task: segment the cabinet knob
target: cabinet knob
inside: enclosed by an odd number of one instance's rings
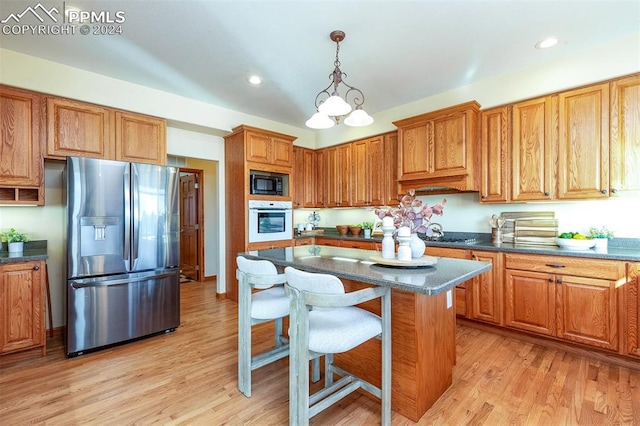
[[[37,265],[35,265],[33,268],[33,270],[37,271],[41,268]]]
[[[486,199],[488,197],[486,195],[482,195],[481,197],[482,199]]]
[[[559,284],[562,284],[562,278],[557,278],[556,282]]]
[[[544,192],[544,196],[548,197],[549,196],[549,192]]]
[[[554,283],[552,282],[554,281],[552,277],[549,277],[548,280],[550,283]]]
[[[603,194],[607,194],[609,192],[605,189],[604,189],[600,192]]]
[[[614,194],[618,192],[616,188],[612,188],[611,190],[611,194],[612,193]]]

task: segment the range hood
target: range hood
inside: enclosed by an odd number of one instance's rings
[[[458,175],[450,176],[433,177],[418,179],[398,180],[399,193],[406,193],[409,189],[414,189],[418,195],[470,192],[480,192],[480,185],[479,176],[471,175],[468,173]]]

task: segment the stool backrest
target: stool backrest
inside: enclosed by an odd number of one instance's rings
[[[277,270],[274,264],[269,261],[265,260],[253,260],[247,259],[242,256],[237,256],[236,260],[237,264],[239,270],[247,274],[256,275],[267,276],[271,275],[276,277],[278,274]],[[274,284],[256,284],[254,288],[263,289],[270,288]]]
[[[332,275],[326,274],[310,273],[290,267],[285,268],[285,273],[288,285],[301,291],[314,293],[327,294],[344,294],[345,292],[344,287],[340,279]]]

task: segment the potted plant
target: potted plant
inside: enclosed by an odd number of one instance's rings
[[[607,227],[603,226],[599,228],[595,227],[590,227],[588,231],[587,238],[595,240],[595,249],[606,249],[608,245],[608,240],[614,238],[614,233],[606,228]]]
[[[349,229],[351,233],[355,236],[358,236],[360,233],[362,229],[362,225],[361,224],[358,224],[354,225],[349,225]]]
[[[10,253],[21,252],[23,251],[24,242],[28,241],[27,234],[19,232],[14,228],[10,228],[10,230],[0,234],[0,238],[8,243],[8,250]]]
[[[370,238],[371,236],[372,231],[374,227],[374,222],[372,221],[364,221],[362,224],[364,231],[364,237],[366,238]]]

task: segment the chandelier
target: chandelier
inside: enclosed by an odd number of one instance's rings
[[[315,104],[317,111],[310,119],[306,121],[306,126],[315,129],[324,129],[332,127],[348,114],[350,114],[343,120],[346,125],[358,127],[370,125],[375,120],[362,109],[362,105],[364,101],[364,95],[362,91],[346,83],[344,79],[348,74],[341,72],[339,57],[340,42],[345,39],[345,32],[338,30],[330,32],[330,39],[336,43],[336,53],[333,72],[329,76],[331,83],[326,88],[318,93],[315,99]],[[340,84],[345,86],[344,99],[338,92]],[[346,101],[351,97],[354,107]],[[332,88],[332,92],[328,91]]]

